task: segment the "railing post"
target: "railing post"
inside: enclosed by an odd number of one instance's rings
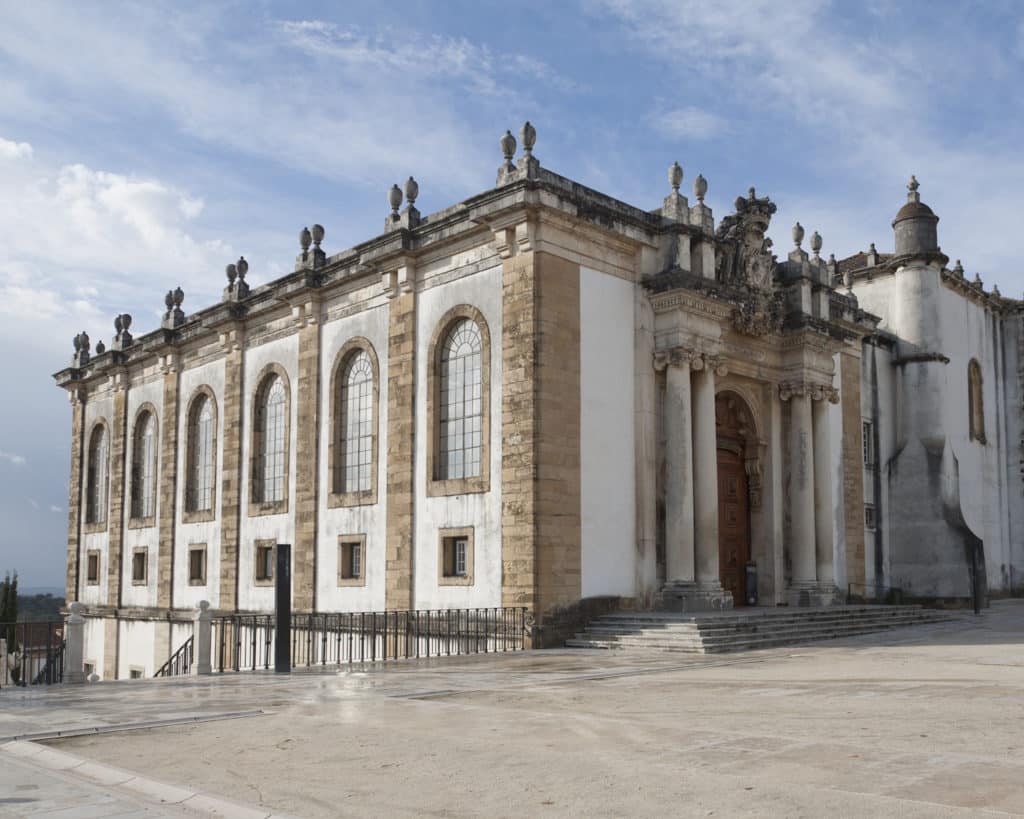
[[[64,682],[74,684],[80,684],[85,682],[84,666],[84,629],[85,619],[82,614],[87,610],[82,603],[75,601],[70,604],[68,616],[65,625],[65,657]]]
[[[209,602],[205,600],[199,600],[194,616],[193,639],[193,655],[192,674],[197,675],[212,675],[211,657],[212,637],[212,615]]]

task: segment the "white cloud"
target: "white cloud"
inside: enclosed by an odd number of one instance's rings
[[[38,510],[40,508],[39,504],[35,499],[31,498],[28,499],[30,504],[33,508]]]
[[[20,455],[0,450],[0,460],[6,461],[16,466],[22,466],[26,464],[26,458]]]
[[[720,135],[727,127],[726,121],[721,117],[711,112],[692,106],[688,106],[652,115],[652,124],[669,138],[702,140]]]
[[[0,136],[0,160],[7,159],[7,160],[30,159],[33,154],[33,148],[28,142],[17,142],[5,139]]]
[[[49,510],[54,513],[63,513],[64,509],[56,505],[50,505]]]

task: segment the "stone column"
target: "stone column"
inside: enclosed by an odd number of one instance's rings
[[[80,602],[74,601],[69,606],[69,614],[65,622],[65,654],[63,678],[63,683],[85,683],[84,666],[84,629],[85,619],[82,615],[86,607]]]
[[[666,528],[666,573],[668,582],[678,581],[691,582],[695,581],[693,447],[692,400],[690,360],[683,355],[675,354],[670,358],[666,370],[665,417],[666,437],[666,475],[665,498]]]
[[[108,500],[108,605],[113,608],[120,608],[123,582],[123,572],[124,510],[130,482],[126,478],[125,458],[126,454],[128,377],[126,371],[115,376],[114,408],[111,429],[111,436],[108,454],[109,461]]]
[[[223,414],[223,434],[221,448],[221,498],[220,565],[218,610],[231,612],[237,610],[238,590],[238,565],[240,549],[241,484],[243,471],[242,452],[244,389],[244,330],[240,323],[222,330],[221,340],[224,350],[224,392],[221,410]]]
[[[716,425],[715,420],[715,368],[713,362],[708,362],[696,373],[693,386],[693,431],[695,543],[695,560],[696,580],[700,586],[713,589],[720,589],[719,559],[719,526]]]
[[[790,604],[811,605],[811,595],[817,582],[815,540],[814,473],[813,446],[811,412],[811,397],[802,385],[795,388],[783,387],[780,393],[781,399],[790,403],[789,456],[789,488],[788,497],[791,513],[790,536],[790,553],[792,568]]]
[[[212,615],[209,602],[202,599],[197,605],[193,618],[193,661],[191,671],[191,675],[208,675],[212,674],[211,659],[212,629]]]
[[[830,454],[831,450],[829,414],[829,404],[832,390],[813,393],[812,414],[813,461],[816,561],[816,575],[822,595],[832,594],[835,589],[834,546],[833,523],[834,513]]]

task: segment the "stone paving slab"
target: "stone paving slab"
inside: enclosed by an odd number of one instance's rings
[[[533,652],[293,674],[244,674],[198,680],[108,683],[61,690],[0,693],[0,737],[17,730],[128,723],[179,716],[260,710],[263,716],[134,730],[48,742],[47,747],[196,793],[218,794],[255,810],[305,816],[664,816],[870,816],[931,817],[1024,815],[1024,750],[1019,715],[1024,696],[1024,601],[1005,601],[979,617],[812,645],[717,657],[572,651]]]

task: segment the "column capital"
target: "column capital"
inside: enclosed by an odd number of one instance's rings
[[[778,385],[779,397],[781,401],[789,401],[793,396],[800,397],[808,396],[814,401],[827,401],[833,404],[839,403],[839,392],[832,386],[800,380],[796,381],[783,382]]]
[[[669,349],[656,351],[654,354],[654,369],[660,372],[670,366],[681,367],[692,367],[698,369],[700,367],[693,367],[694,363],[699,360],[701,354],[697,351],[681,346],[677,346]]]

